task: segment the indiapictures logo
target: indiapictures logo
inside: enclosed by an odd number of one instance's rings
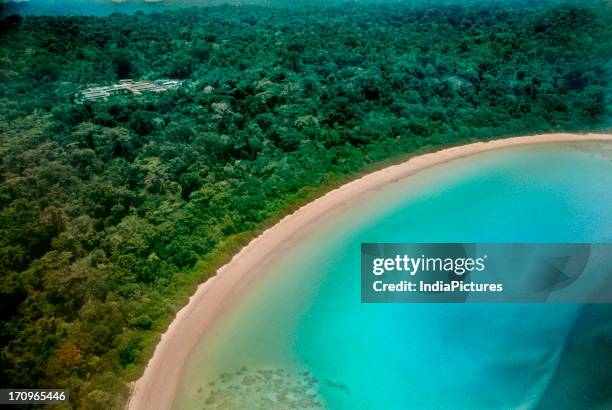
[[[391,244],[363,243],[362,248],[362,302],[446,302],[503,302],[612,303],[612,288],[600,284],[612,282],[612,244],[505,244],[443,243]]]

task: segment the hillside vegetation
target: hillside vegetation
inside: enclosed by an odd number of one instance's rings
[[[284,213],[349,176],[389,158],[476,139],[559,130],[598,130],[611,127],[610,79],[612,9],[604,3],[590,7],[428,6],[348,6],[309,11],[226,7],[103,17],[6,17],[0,25],[0,299],[1,386],[70,388],[73,408],[121,408],[127,392],[126,382],[137,377],[165,326],[193,289],[246,240]],[[176,78],[186,80],[180,89],[154,95],[124,96],[77,105],[73,95],[88,86],[106,84],[124,78],[143,79]]]

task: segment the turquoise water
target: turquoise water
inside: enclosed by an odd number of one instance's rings
[[[611,392],[593,379],[601,374],[609,381],[612,353],[612,309],[605,306],[594,312],[577,305],[423,305],[401,304],[367,305],[360,303],[360,242],[612,242],[612,143],[583,143],[514,148],[460,159],[420,173],[375,192],[348,207],[303,240],[272,267],[269,273],[203,337],[185,369],[175,404],[175,409],[228,408],[291,408],[324,407],[336,409],[465,408],[576,408],[605,406]],[[580,366],[592,362],[599,365]]]
[[[327,7],[347,4],[347,0],[126,0],[122,1],[104,0],[0,0],[0,16],[6,16],[14,14],[27,15],[84,15],[105,16],[115,13],[123,13],[132,14],[137,12],[152,13],[161,13],[166,11],[185,8],[227,5],[234,6],[239,4],[244,5],[281,8],[316,7],[320,6]],[[465,5],[471,3],[481,4],[487,2],[500,4],[501,0],[444,0],[440,3]],[[396,3],[403,0],[353,0],[349,3],[375,4]],[[406,0],[415,5],[426,4],[431,4],[433,0]],[[570,0],[547,0],[550,5],[561,2],[566,3]],[[505,0],[511,2],[515,0]]]
[[[220,0],[127,0],[123,1],[101,0],[5,0],[0,2],[0,16],[13,14],[28,15],[84,15],[105,16],[114,13],[126,13],[131,14],[137,12],[153,13],[185,8],[202,6],[237,5],[253,5],[267,7],[294,8],[303,6],[310,7],[323,5],[328,7],[334,4],[340,4],[347,3],[343,0]],[[356,0],[355,3],[384,3],[388,0]]]

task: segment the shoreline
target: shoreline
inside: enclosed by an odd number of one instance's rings
[[[171,409],[183,370],[193,349],[206,331],[214,324],[222,312],[233,305],[233,301],[249,288],[251,283],[264,273],[267,267],[279,257],[278,248],[288,248],[320,224],[320,219],[349,206],[352,201],[372,191],[431,167],[461,158],[489,151],[518,146],[551,143],[599,141],[612,141],[612,134],[582,134],[553,133],[530,136],[515,137],[471,143],[416,156],[396,165],[392,165],[365,175],[343,185],[306,204],[287,216],[252,240],[245,246],[226,264],[217,270],[216,274],[200,284],[185,306],[180,309],[157,345],[141,377],[133,383],[126,407],[131,410],[152,409]]]

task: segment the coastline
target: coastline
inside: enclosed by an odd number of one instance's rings
[[[172,405],[184,366],[191,352],[204,332],[208,330],[220,314],[256,280],[277,257],[279,248],[288,248],[321,223],[320,219],[350,205],[351,201],[374,190],[428,168],[453,160],[483,152],[524,145],[551,143],[596,141],[612,141],[612,134],[564,134],[556,133],[494,140],[487,142],[477,142],[416,156],[402,162],[365,175],[329,192],[285,217],[251,241],[226,264],[217,270],[217,274],[199,285],[187,304],[179,311],[160,340],[141,377],[135,382],[126,407],[133,410],[148,409],[169,409]]]

